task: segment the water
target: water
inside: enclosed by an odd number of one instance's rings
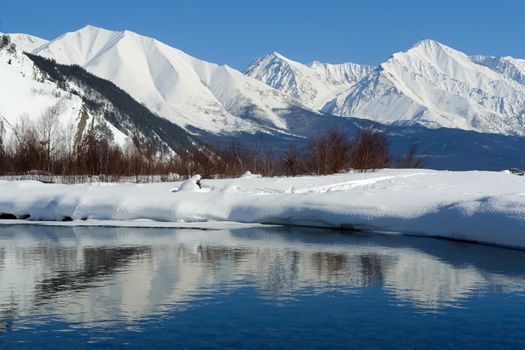
[[[0,226],[0,349],[47,348],[118,348],[127,349],[150,348],[247,348],[360,348],[364,349],[449,348],[525,348],[525,252],[435,239],[364,234],[354,235],[322,230],[288,229],[249,229],[226,231],[114,228],[67,228],[28,226]]]

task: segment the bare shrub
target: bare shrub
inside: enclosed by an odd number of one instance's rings
[[[314,137],[310,143],[307,156],[307,168],[310,173],[321,175],[335,173],[348,169],[350,161],[352,146],[350,142],[345,134],[336,129],[331,129],[324,134]]]
[[[422,168],[424,165],[424,158],[417,155],[419,148],[419,143],[413,142],[409,147],[408,151],[398,160],[397,167],[402,168]]]
[[[303,174],[306,172],[306,165],[304,160],[304,156],[296,146],[291,146],[289,150],[283,155],[280,168],[280,174],[288,176],[295,176]]]

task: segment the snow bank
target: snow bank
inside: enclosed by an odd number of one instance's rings
[[[19,217],[30,216],[31,220],[95,219],[100,220],[149,220],[169,222],[228,221],[248,223],[264,223],[364,229],[462,239],[508,246],[525,247],[525,178],[502,172],[451,172],[419,170],[385,170],[372,173],[351,173],[326,176],[286,178],[260,178],[252,177],[222,180],[201,180],[201,188],[196,184],[198,176],[184,183],[136,184],[113,184],[109,186],[100,184],[69,185],[45,184],[33,181],[8,182],[0,180],[0,213],[13,214]]]

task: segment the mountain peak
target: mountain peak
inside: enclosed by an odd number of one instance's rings
[[[79,30],[79,31],[88,30],[97,30],[102,29],[102,28],[94,26],[95,25],[88,24],[86,25],[80,29]]]
[[[75,31],[66,33],[65,35],[71,35],[85,38],[89,38],[93,40],[97,38],[100,38],[107,41],[107,38],[120,38],[128,34],[139,35],[128,30],[112,30],[100,27],[94,26],[89,24]]]
[[[448,60],[459,61],[468,61],[468,56],[462,52],[445,45],[435,40],[429,39],[425,39],[418,42],[407,50],[394,53],[389,59],[381,64],[380,67],[384,68],[393,62],[405,62],[405,64],[418,61],[425,62],[433,62],[434,65],[440,65]]]
[[[442,47],[446,46],[435,40],[426,38],[428,39],[423,39],[414,44],[412,48],[423,47],[434,47],[438,46]]]
[[[299,100],[305,105],[315,109],[321,109],[326,102],[335,97],[346,88],[354,84],[371,71],[372,67],[350,63],[336,64],[331,64],[316,62],[307,65],[297,62],[285,57],[277,52],[273,52],[256,60],[246,70],[245,74],[261,81],[268,85],[289,95]]]
[[[99,27],[89,24],[88,24],[83,27],[75,31],[76,32],[116,32],[111,30]]]
[[[287,60],[287,58],[278,52],[277,51],[273,51],[269,56],[271,56],[276,57],[280,59]]]
[[[288,64],[294,65],[295,64],[302,64],[298,62],[296,62],[286,57],[280,53],[276,51],[273,51],[272,53],[262,56],[259,60],[271,62],[278,61],[284,62]]]
[[[404,120],[417,122],[430,127],[437,126],[489,132],[515,134],[525,134],[524,123],[521,116],[524,112],[525,90],[521,85],[525,79],[517,64],[502,64],[501,60],[467,56],[466,54],[434,40],[427,39],[418,42],[411,48],[405,51],[396,53],[380,65],[380,70],[368,79],[334,100],[328,112],[339,115],[348,116],[356,115],[386,123],[398,122]]]
[[[88,24],[83,27],[76,30],[64,33],[61,37],[70,36],[74,35],[75,36],[90,37],[94,37],[101,34],[115,34],[119,32],[109,30],[107,29],[98,27]]]
[[[418,42],[404,53],[412,53],[416,52],[423,53],[427,55],[437,55],[441,54],[452,55],[459,57],[460,56],[467,56],[462,52],[438,41],[430,39],[425,39]]]
[[[110,80],[153,111],[171,121],[194,130],[200,129],[215,134],[232,130],[252,133],[270,128],[284,129],[284,111],[293,108],[306,108],[297,101],[227,66],[222,67],[196,58],[152,38],[130,31],[112,31],[88,25],[75,32],[60,37],[34,53],[52,59],[61,64],[78,64],[94,75]],[[256,110],[252,109],[253,105],[257,106]],[[248,113],[251,119],[245,118]]]
[[[425,39],[418,42],[404,53],[413,53],[415,52],[428,54],[433,55],[438,54],[442,52],[453,53],[458,51],[442,43],[435,40],[429,39]]]

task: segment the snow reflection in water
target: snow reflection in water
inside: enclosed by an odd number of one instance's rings
[[[382,288],[391,296],[391,305],[408,305],[424,311],[436,311],[460,304],[470,296],[496,289],[502,293],[523,292],[525,288],[525,252],[422,238],[374,235],[353,235],[321,230],[249,229],[226,231],[114,228],[66,228],[30,226],[0,226],[0,328],[15,320],[22,325],[24,317],[31,317],[31,323],[41,316],[52,315],[62,321],[87,327],[99,327],[118,322],[131,322],[189,307],[218,293],[227,293],[241,287],[252,287],[261,298],[276,303],[292,303],[299,297],[336,291],[353,295],[368,288]]]

